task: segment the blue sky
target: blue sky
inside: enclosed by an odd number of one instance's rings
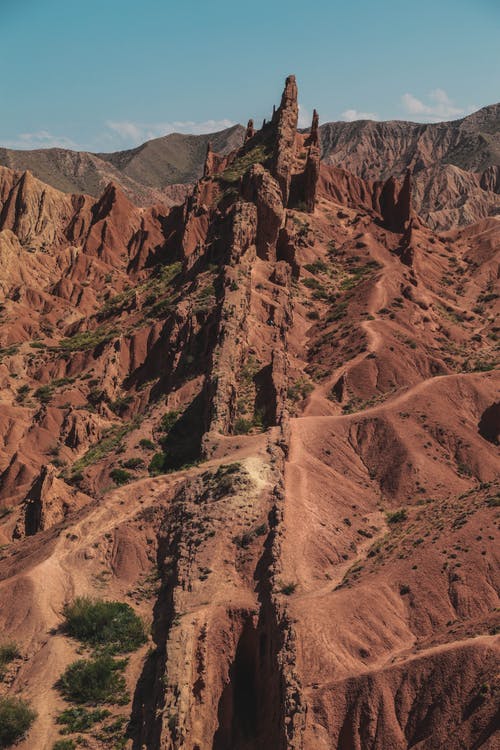
[[[16,148],[63,146],[105,151],[129,147],[168,132],[210,132],[253,116],[258,124],[279,98],[285,75],[294,72],[298,80],[302,122],[306,122],[315,106],[322,121],[365,118],[427,121],[453,119],[500,99],[500,0],[300,0],[225,0],[172,2],[168,0],[0,0],[0,144]]]

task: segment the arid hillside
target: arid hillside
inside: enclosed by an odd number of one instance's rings
[[[422,173],[437,196],[440,177],[415,157],[434,126],[413,133],[404,158],[387,156],[374,134],[370,149],[380,167],[367,172],[358,157],[368,140],[353,131],[351,154],[336,126],[320,128],[317,112],[307,133],[298,131],[297,84],[289,75],[279,105],[259,131],[250,119],[240,144],[207,144],[201,176],[177,205],[132,201],[118,173],[145,185],[142,157],[110,157],[114,177],[98,195],[58,190],[20,168],[0,167],[0,700],[23,699],[34,713],[17,750],[182,750],[495,750],[498,746],[499,658],[500,414],[498,342],[500,217],[495,215],[499,180],[478,187],[493,203],[466,214],[456,207],[452,192],[427,205],[422,197]],[[466,121],[450,126],[438,167],[443,175],[464,132]],[[493,173],[484,160],[452,168],[476,175]],[[104,602],[115,602],[113,622],[103,621]],[[391,126],[360,123],[359,133]],[[473,115],[485,133],[488,113]]]
[[[220,132],[198,136],[175,133],[149,141],[134,149],[119,152],[94,154],[59,148],[28,150],[17,150],[0,148],[0,165],[19,171],[29,170],[33,175],[54,188],[67,193],[81,192],[98,198],[110,181],[115,181],[133,202],[143,207],[154,203],[161,203],[167,208],[182,201],[194,183],[202,174],[204,159],[208,141],[219,153],[227,153],[241,146],[244,132],[243,126],[237,125]]]

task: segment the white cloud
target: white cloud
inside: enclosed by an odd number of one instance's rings
[[[45,130],[41,130],[33,133],[23,133],[19,135],[14,139],[3,141],[1,143],[4,147],[9,148],[26,150],[35,149],[59,148],[74,149],[78,150],[81,147],[69,138],[64,136],[57,136]]]
[[[348,109],[341,113],[342,118],[348,122],[352,122],[358,120],[379,120],[377,113],[359,111],[355,109]]]
[[[303,105],[299,104],[298,107],[298,129],[305,129],[311,126],[312,119],[312,115]]]
[[[5,140],[0,139],[0,145],[9,148],[25,150],[32,149],[44,149],[56,147],[84,151],[112,151],[137,146],[148,140],[176,132],[195,135],[216,132],[237,124],[231,120],[225,118],[220,120],[190,121],[178,121],[155,123],[144,123],[132,121],[118,121],[110,120],[105,123],[105,128],[86,145],[78,144],[69,137],[55,135],[46,130],[42,130],[31,133],[23,133],[13,138]]]
[[[411,115],[417,116],[421,119],[429,121],[437,121],[451,119],[469,114],[477,108],[473,104],[466,107],[457,106],[443,89],[438,88],[431,91],[428,96],[428,104],[409,93],[405,93],[401,98],[402,103],[405,111]]]
[[[186,134],[192,134],[197,135],[220,131],[237,124],[231,120],[225,118],[218,120],[211,119],[199,122],[193,121],[176,121],[156,123],[143,123],[131,121],[107,121],[106,125],[113,134],[118,137],[121,143],[116,145],[136,146],[148,140],[170,134],[176,132]]]

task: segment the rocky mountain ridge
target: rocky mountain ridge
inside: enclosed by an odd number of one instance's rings
[[[490,215],[498,215],[500,207],[500,104],[494,104],[456,121],[426,124],[401,121],[386,121],[329,122],[319,126],[321,137],[321,155],[324,163],[338,166],[364,179],[385,180],[391,175],[402,176],[408,168],[415,177],[413,195],[414,207],[431,228],[444,229],[473,222]],[[29,170],[38,178],[58,189],[67,192],[83,192],[97,197],[111,179],[119,184],[133,202],[142,206],[159,203],[167,207],[181,201],[202,173],[205,150],[209,141],[216,153],[226,153],[240,146],[245,132],[243,126],[237,125],[218,133],[200,136],[173,134],[147,142],[134,149],[112,153],[95,154],[58,149],[23,151],[0,149],[0,164],[18,170]]]
[[[497,743],[499,567],[498,563],[499,503],[498,299],[500,221],[494,216],[437,234],[415,208],[416,177],[410,171],[373,180],[321,160],[321,129],[316,111],[308,132],[298,132],[297,81],[289,76],[279,105],[259,131],[250,119],[241,146],[222,154],[208,143],[200,178],[179,206],[136,206],[113,181],[97,197],[59,192],[26,172],[0,169],[0,544],[0,630],[18,649],[0,685],[0,695],[24,696],[38,713],[29,734],[17,747],[50,750],[64,737],[96,750],[114,746],[136,750],[320,750],[493,749]],[[61,691],[61,677],[74,661],[93,658],[64,628],[64,607],[80,596],[126,603],[148,623],[149,638],[120,667],[126,685],[84,729],[63,730],[63,712],[83,710]]]

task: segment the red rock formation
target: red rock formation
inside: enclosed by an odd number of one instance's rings
[[[55,467],[48,465],[42,467],[40,473],[35,479],[29,491],[25,501],[24,518],[24,533],[29,537],[41,531],[48,529],[62,521],[70,511],[74,512],[91,500],[75,489],[71,488],[63,481],[57,478]]]
[[[272,172],[278,181],[282,194],[285,207],[288,203],[295,150],[295,141],[298,117],[297,85],[294,75],[287,77],[282,97],[280,107],[274,111],[272,121],[276,129]]]
[[[106,750],[114,717],[130,717],[127,741],[135,747],[190,749],[365,750],[493,747],[496,729],[498,594],[498,375],[496,361],[500,221],[492,217],[463,229],[436,235],[412,211],[410,178],[371,182],[337,167],[319,165],[317,112],[309,133],[296,132],[296,84],[289,77],[281,104],[264,128],[226,156],[209,151],[205,173],[181,206],[169,210],[135,207],[114,183],[98,198],[63,195],[24,174],[0,169],[0,436],[0,630],[5,640],[16,640],[23,654],[2,684],[2,695],[26,691],[40,717],[19,750],[54,746],[60,736],[58,680],[76,654],[61,625],[63,608],[73,596],[103,597],[128,603],[151,625],[152,638],[127,660],[126,679],[132,699],[86,733],[95,750]]]
[[[284,218],[284,211],[280,189],[278,183],[266,169],[260,164],[255,164],[247,173],[243,181],[242,190],[243,198],[256,204],[258,221],[256,239],[257,255],[266,260],[272,260],[276,258],[276,245],[280,228]]]
[[[319,136],[319,117],[318,112],[314,108],[313,113],[312,122],[308,140],[309,145],[313,145],[318,146],[320,145]]]
[[[253,137],[255,133],[254,122],[251,118],[248,122],[244,140],[244,144],[245,143]]]
[[[308,140],[309,148],[304,173],[304,198],[306,207],[308,212],[313,212],[315,206],[317,189],[320,172],[320,154],[319,131],[319,117],[317,111],[314,109],[310,134]]]
[[[411,204],[412,196],[412,186],[410,170],[407,170],[403,184],[399,186],[395,178],[391,177],[383,184],[375,184],[374,189],[375,198],[374,202],[378,209],[387,227],[396,232],[403,232],[412,215],[412,208]]]

